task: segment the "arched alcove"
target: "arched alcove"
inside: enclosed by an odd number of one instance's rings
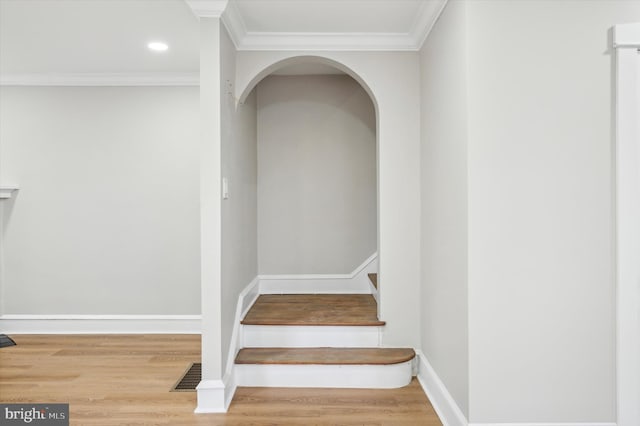
[[[321,57],[299,56],[279,61],[259,71],[243,88],[239,100],[242,104],[253,91],[257,92],[258,230],[259,275],[349,274],[377,252],[377,108],[370,90],[354,77],[354,72],[339,63]]]
[[[420,272],[418,256],[413,255],[419,248],[420,191],[419,184],[420,144],[420,93],[414,89],[420,84],[415,55],[395,52],[361,52],[329,51],[310,54],[291,51],[238,51],[233,54],[229,46],[226,64],[223,68],[222,81],[233,87],[232,93],[226,92],[225,109],[236,110],[229,113],[238,117],[256,107],[255,86],[267,76],[290,65],[303,64],[315,64],[335,67],[354,79],[368,95],[375,111],[377,245],[377,268],[379,275],[379,318],[387,322],[382,340],[385,345],[417,345],[416,336],[410,329],[419,319],[416,298]],[[222,204],[228,206],[234,203],[233,211],[223,217],[232,220],[244,216],[248,208],[239,201],[234,188],[238,188],[239,177],[230,176],[231,197]],[[233,282],[239,293],[246,280],[249,269],[235,265],[229,265],[222,271],[236,268],[238,278]],[[223,154],[223,162],[232,159],[246,158],[238,141],[223,141],[223,147],[235,149],[241,156]],[[255,219],[251,216],[236,228],[238,238],[254,227]],[[248,253],[243,252],[226,259],[249,259]],[[249,237],[243,247],[258,247]],[[241,128],[249,129],[255,121],[248,120]],[[321,283],[326,286],[332,279],[325,279]],[[231,235],[224,219],[223,228]],[[247,140],[246,148],[251,148],[253,144]],[[222,126],[230,122],[223,117]],[[230,253],[224,244],[224,253]],[[223,140],[228,136],[223,130]]]

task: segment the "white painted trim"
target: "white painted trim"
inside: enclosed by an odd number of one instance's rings
[[[418,47],[416,39],[410,33],[320,33],[266,32],[247,32],[241,39],[240,43],[236,49],[240,51],[250,50],[267,51],[350,51],[354,50],[361,51],[417,51]]]
[[[615,48],[626,47],[640,47],[640,23],[628,23],[626,24],[616,25],[614,28],[613,38],[614,37],[613,43]]]
[[[258,365],[250,364],[236,365],[237,382],[239,386],[272,387],[301,387],[324,388],[354,388],[387,389],[404,387],[410,383],[412,376],[412,360],[403,363],[387,365]]]
[[[197,406],[194,412],[197,413],[225,413],[227,410],[226,399],[227,401],[226,386],[222,380],[202,380],[196,388],[197,394]]]
[[[268,50],[289,51],[295,50],[316,51],[415,51],[419,50],[445,6],[447,0],[423,2],[409,31],[398,33],[324,33],[302,32],[256,32],[248,31],[240,11],[232,0],[222,14],[222,19],[235,45],[236,49],[240,51],[247,50],[270,51]],[[190,4],[195,0],[185,0]]]
[[[15,185],[0,185],[0,199],[8,199],[12,197],[13,192],[19,190],[19,186]]]
[[[465,416],[444,384],[428,361],[425,355],[420,350],[416,350],[416,356],[418,359],[418,380],[444,426],[468,426],[468,422]]]
[[[247,32],[246,25],[239,9],[238,9],[236,1],[231,1],[228,5],[222,17],[222,21],[227,30],[228,33],[236,48],[242,43],[242,39]]]
[[[197,72],[192,73],[59,73],[25,74],[8,74],[0,75],[0,86],[199,86],[199,76]]]
[[[637,121],[640,116],[640,57],[636,47],[640,45],[640,23],[620,25],[614,28],[614,45],[616,49],[616,207],[616,254],[617,324],[616,356],[617,392],[616,404],[618,426],[636,426],[640,424],[640,344],[640,266],[638,262],[640,255],[640,175],[640,126]]]
[[[199,18],[220,18],[227,6],[229,0],[184,0],[191,9],[195,16]]]
[[[569,423],[557,422],[541,423],[525,422],[520,423],[469,423],[468,426],[616,426],[616,423]]]
[[[200,264],[202,331],[201,349],[203,389],[198,397],[200,410],[210,409],[212,404],[216,404],[220,410],[224,410],[224,394],[222,405],[218,403],[215,389],[207,384],[211,381],[217,381],[225,376],[222,368],[224,355],[220,349],[222,338],[222,269],[221,162],[221,83],[220,20],[216,18],[202,18],[199,23],[200,35],[200,156]],[[205,399],[211,393],[211,402]]]
[[[300,277],[296,278],[277,279],[269,277],[261,277],[260,286],[260,290],[261,294],[371,294],[371,287],[363,283],[349,279],[333,279],[325,277],[315,278],[308,277],[304,278]]]
[[[4,206],[0,203],[0,319],[4,313],[5,307],[5,289],[4,282],[5,278],[4,276],[5,272],[4,255],[4,213]],[[1,331],[1,321],[0,323],[0,333]]]
[[[242,318],[243,318],[259,296],[260,294],[259,290],[260,290],[258,277],[255,277],[252,281],[243,291],[239,296],[239,302],[241,302],[240,317],[239,315],[238,325]]]
[[[381,343],[383,326],[377,326],[266,326],[244,325],[242,329],[242,347],[249,347],[375,347],[379,347]]]
[[[239,293],[236,309],[234,322],[229,349],[227,356],[227,363],[224,376],[222,380],[203,380],[196,388],[198,395],[197,407],[194,413],[222,413],[227,412],[237,388],[235,358],[242,345],[242,328],[240,321],[244,317],[259,295],[259,281],[257,276]]]
[[[22,315],[6,314],[0,316],[0,332],[7,334],[201,334],[201,315]]]
[[[235,358],[239,350],[243,347],[242,342],[242,328],[241,321],[255,301],[259,295],[259,281],[256,276],[246,288],[239,294],[236,309],[233,328],[231,336],[231,341],[229,347],[229,351],[227,355],[227,362],[225,372],[225,377],[224,382],[227,383],[235,376],[233,371]]]
[[[420,50],[431,32],[437,21],[439,19],[447,4],[448,0],[440,0],[439,2],[435,1],[425,2],[422,3],[422,9],[418,16],[412,32],[415,36],[417,41],[417,50]]]
[[[377,272],[377,253],[374,253],[349,274],[315,275],[262,275],[258,276],[260,283],[260,294],[371,294],[371,287],[367,273]]]

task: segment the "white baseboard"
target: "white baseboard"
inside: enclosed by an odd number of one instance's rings
[[[226,398],[226,386],[222,380],[202,380],[196,388],[197,392],[197,406],[194,412],[197,413],[223,413],[227,411]]]
[[[202,380],[197,388],[197,407],[194,413],[222,413],[227,412],[237,388],[235,358],[242,345],[242,328],[240,321],[244,317],[259,295],[259,281],[257,276],[241,292],[238,297],[233,328],[227,358],[227,362],[225,374],[222,380]],[[206,359],[201,361],[205,363]]]
[[[240,314],[239,319],[243,318],[259,296],[260,294],[260,288],[258,276],[251,281],[251,282],[243,291],[239,296],[239,300],[241,303],[241,310]],[[239,320],[237,323],[239,324]],[[235,313],[238,314],[238,312]]]
[[[225,413],[227,412],[237,388],[236,373],[235,368],[227,368],[227,373],[222,380],[202,380],[196,388],[197,394],[197,406],[193,413]]]
[[[201,315],[195,315],[16,315],[6,314],[0,316],[0,332],[6,334],[201,334]]]
[[[261,294],[372,294],[371,284],[368,277],[368,273],[372,273],[377,271],[377,253],[374,253],[361,264],[351,274],[315,275],[260,275],[259,277]]]
[[[466,418],[449,392],[425,356],[421,351],[416,350],[416,355],[418,359],[418,379],[427,396],[444,426],[470,426]]]
[[[612,423],[606,422],[605,423],[599,422],[576,423],[568,422],[516,422],[514,423],[469,423],[469,426],[616,426],[616,423]]]
[[[498,423],[468,422],[466,418],[449,392],[444,384],[428,361],[425,355],[419,350],[415,350],[419,364],[418,369],[418,379],[422,387],[444,426],[616,426],[616,423],[602,422],[585,422],[581,423],[561,422],[522,422]]]
[[[20,74],[5,74],[0,77],[0,86],[199,86],[199,77],[198,73],[34,73],[30,74],[26,73]]]

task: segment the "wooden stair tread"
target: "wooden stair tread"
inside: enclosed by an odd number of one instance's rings
[[[377,280],[378,274],[376,273],[369,273],[368,276],[373,285],[376,289],[378,288],[378,284]]]
[[[288,294],[286,295],[260,295],[245,317],[241,322],[244,325],[272,325],[295,326],[381,326],[386,323],[377,319],[377,303],[371,294]]]
[[[251,364],[270,365],[274,364],[297,365],[389,365],[402,363],[412,360],[415,356],[414,350],[409,348],[245,348],[240,350],[235,360],[235,364]]]

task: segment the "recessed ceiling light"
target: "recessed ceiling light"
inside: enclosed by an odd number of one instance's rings
[[[147,45],[150,50],[151,50],[160,52],[168,50],[168,46],[166,43],[162,42],[151,42]]]

